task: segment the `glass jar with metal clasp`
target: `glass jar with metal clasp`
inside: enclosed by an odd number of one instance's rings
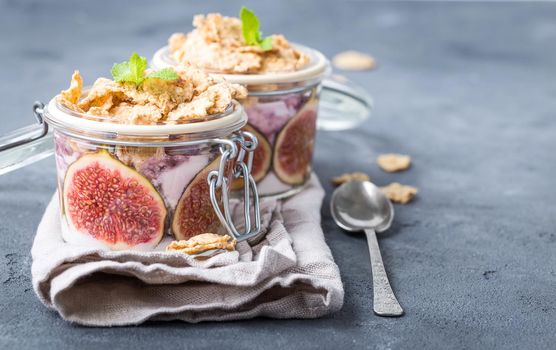
[[[68,243],[117,250],[131,249],[144,250],[163,249],[161,241],[170,234],[177,239],[187,239],[197,234],[210,232],[229,235],[239,241],[256,237],[261,230],[257,187],[251,173],[254,152],[258,144],[256,136],[242,129],[248,121],[244,109],[234,100],[224,113],[205,117],[194,122],[179,124],[138,125],[120,124],[105,118],[76,112],[60,104],[55,96],[46,106],[36,102],[33,110],[38,123],[0,138],[0,174],[10,171],[53,154],[56,159],[58,188],[63,239]],[[243,189],[242,205],[234,206],[239,213],[235,216],[229,203],[229,194],[232,183]],[[243,217],[241,225],[244,229],[239,231],[233,217]]]
[[[331,75],[331,64],[322,53],[314,49],[294,43],[295,48],[304,53],[310,58],[309,63],[301,69],[296,71],[253,74],[226,74],[210,71],[211,75],[221,77],[230,82],[245,85],[248,90],[248,97],[241,101],[249,120],[244,130],[253,133],[259,140],[259,147],[255,153],[252,174],[258,185],[260,195],[281,198],[296,194],[305,187],[312,172],[313,156],[317,129],[333,131],[354,128],[369,117],[372,107],[372,98],[360,87],[343,77]],[[171,56],[169,49],[166,45],[156,52],[150,64],[155,70],[179,65]],[[233,189],[239,188],[237,184]]]

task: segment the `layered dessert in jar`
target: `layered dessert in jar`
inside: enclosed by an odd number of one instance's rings
[[[55,150],[64,240],[70,243],[117,250],[128,249],[155,249],[166,234],[182,240],[204,233],[230,234],[229,229],[220,219],[215,209],[222,209],[222,201],[233,182],[237,155],[244,139],[239,130],[247,121],[240,104],[234,100],[246,97],[246,88],[191,68],[147,69],[146,59],[135,54],[128,61],[114,66],[112,70],[113,79],[99,78],[88,89],[84,89],[81,74],[77,71],[73,74],[70,87],[50,102],[44,116],[54,129]],[[215,185],[215,198],[210,198],[211,185]]]
[[[248,123],[245,129],[256,135],[259,143],[252,166],[252,173],[258,184],[259,193],[264,196],[288,196],[301,190],[310,177],[315,140],[317,115],[321,82],[330,69],[325,57],[316,50],[292,44],[282,35],[261,36],[259,19],[250,10],[242,8],[239,18],[222,16],[216,13],[195,16],[193,23],[194,29],[188,33],[175,33],[169,38],[168,46],[156,52],[152,62],[153,68],[176,67],[195,67],[232,82],[243,84],[248,88],[248,97],[241,101],[248,116]]]

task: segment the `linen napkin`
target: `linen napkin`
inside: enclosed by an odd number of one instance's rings
[[[240,241],[236,251],[223,253],[202,262],[182,253],[163,251],[172,238],[166,238],[159,246],[158,251],[143,252],[129,251],[116,252],[71,245],[62,240],[57,194],[50,202],[39,225],[32,249],[32,279],[34,290],[44,305],[55,310],[66,320],[84,325],[97,326],[114,326],[139,324],[148,320],[181,320],[189,322],[236,320],[261,316],[273,318],[316,318],[338,310],[342,307],[344,292],[338,268],[325,241],[320,224],[320,209],[325,192],[314,174],[309,185],[304,191],[287,200],[266,200],[261,203],[262,223],[266,238],[254,246]]]

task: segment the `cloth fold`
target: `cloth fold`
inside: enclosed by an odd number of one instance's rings
[[[202,262],[182,253],[163,251],[171,238],[165,238],[156,251],[145,252],[131,251],[117,252],[71,245],[63,241],[60,227],[58,196],[54,196],[47,208],[38,229],[32,249],[32,278],[34,290],[43,304],[55,310],[66,320],[84,325],[97,326],[111,326],[139,324],[147,320],[182,320],[188,322],[213,321],[245,319],[260,316],[275,318],[315,318],[339,310],[343,303],[344,292],[338,268],[325,241],[320,224],[320,207],[325,193],[314,174],[308,187],[296,196],[287,200],[266,200],[261,202],[262,224],[266,234],[264,239],[255,246],[249,246],[246,241],[239,243],[236,251],[223,253]]]

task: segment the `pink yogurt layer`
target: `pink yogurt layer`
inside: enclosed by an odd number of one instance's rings
[[[303,95],[299,94],[292,94],[276,97],[250,97],[258,99],[252,104],[246,103],[245,107],[248,117],[248,121],[265,135],[272,144],[277,133],[281,130],[288,120],[297,114],[307,100]]]

